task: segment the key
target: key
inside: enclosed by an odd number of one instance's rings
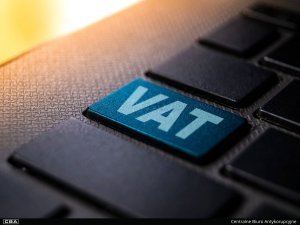
[[[293,75],[299,76],[300,74],[300,55],[299,51],[300,47],[300,36],[295,36],[287,41],[268,55],[263,58],[262,63],[263,64]]]
[[[247,57],[252,55],[258,51],[265,47],[273,41],[278,35],[275,28],[263,23],[243,17],[238,17],[219,27],[200,40],[201,43],[216,47],[242,57]]]
[[[139,217],[174,218],[207,217],[222,215],[231,207],[238,204],[239,195],[235,190],[214,181],[199,173],[182,166],[176,162],[137,145],[126,141],[120,138],[96,128],[87,125],[75,119],[70,119],[52,130],[43,134],[19,149],[14,153],[10,161],[16,165],[20,165],[51,178],[97,204],[101,206],[116,212],[120,215]]]
[[[131,134],[137,134],[150,140],[155,144],[169,148],[172,153],[180,155],[195,161],[206,161],[210,158],[208,155],[230,136],[237,133],[244,128],[247,124],[245,119],[233,114],[192,99],[165,88],[140,79],[136,79],[118,90],[101,99],[87,108],[86,116],[92,119],[103,121],[119,129],[121,127]]]
[[[69,210],[58,201],[50,195],[39,189],[31,184],[27,183],[2,172],[0,172],[0,212],[0,218],[40,218],[59,217],[65,215],[67,212]]]
[[[265,204],[260,206],[253,211],[251,212],[249,216],[246,217],[250,218],[267,219],[293,219],[297,218],[297,217],[290,214],[275,207],[269,205],[265,205]]]
[[[269,129],[236,159],[230,164],[226,166],[227,174],[239,178],[290,199],[291,201],[300,202],[300,179],[299,181],[300,167],[299,163],[300,155],[299,147],[300,145],[300,139],[296,137],[281,132],[274,129]]]
[[[283,8],[279,8],[275,6],[268,5],[266,4],[260,3],[255,5],[252,8],[245,13],[246,15],[259,20],[272,24],[286,28],[293,30],[299,30],[300,20],[300,15],[298,12]]]
[[[189,92],[203,96],[219,102],[220,104],[224,104],[233,107],[243,107],[253,101],[256,97],[261,95],[265,91],[276,81],[276,77],[274,73],[257,67],[235,58],[212,51],[204,47],[198,46],[192,46],[164,63],[147,72],[147,75],[154,78],[175,86]]]
[[[300,132],[300,106],[299,108],[300,102],[300,80],[296,80],[291,82],[291,83],[272,99],[261,108],[258,113],[258,116],[266,120],[282,126],[286,128],[290,129],[296,132]]]

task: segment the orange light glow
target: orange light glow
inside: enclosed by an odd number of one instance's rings
[[[136,3],[141,0],[56,0],[0,0],[0,64],[4,63],[40,44],[51,39],[61,36],[79,29],[104,18],[111,15]]]

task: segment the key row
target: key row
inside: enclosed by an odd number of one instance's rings
[[[238,59],[219,53],[214,52],[204,47],[192,46],[162,64],[147,72],[147,76],[161,81],[174,86],[184,91],[214,100],[222,104],[226,104],[232,106],[241,106],[258,97],[271,86],[276,82],[276,76],[274,73],[255,66]],[[266,120],[297,132],[300,132],[300,115],[299,111],[300,99],[300,80],[294,80],[281,92],[262,107],[259,111],[258,116]]]
[[[88,125],[75,119],[70,119],[19,148],[10,158],[10,162],[17,167],[24,167],[33,172],[44,176],[56,183],[100,207],[122,216],[166,218],[219,217],[230,215],[243,201],[243,196],[235,189],[212,179],[201,173],[186,167],[173,160],[169,159],[139,145],[128,142],[119,137]],[[232,162],[225,167],[227,175],[237,177],[253,184],[272,191],[297,203],[300,202],[300,191],[299,182],[296,178],[300,172],[298,147],[300,143],[299,139],[270,128],[254,142]],[[35,191],[33,196],[32,189],[9,180],[4,175],[0,175],[4,196],[0,204],[0,212],[7,216],[6,211],[16,213],[12,208],[21,210],[27,201],[34,202],[23,213],[14,215],[35,216],[50,216],[63,206],[54,200],[54,198],[48,199],[47,195]],[[275,217],[292,217],[284,212],[277,214],[280,210],[267,206],[262,206],[263,211],[253,212],[248,216],[259,217],[278,215]],[[11,190],[15,190],[18,195],[12,194]]]
[[[263,50],[280,37],[277,27],[246,17],[239,16],[222,25],[199,40],[200,43],[241,57],[249,57]],[[300,71],[300,55],[299,51],[300,43],[300,37],[298,34],[294,34],[276,49],[267,54],[260,62],[265,65],[299,77]],[[252,8],[252,12],[264,11],[267,12],[267,6],[257,6]],[[299,26],[300,17],[298,13],[296,20],[294,15],[290,22],[295,22],[295,26]],[[287,13],[284,13],[287,19]],[[271,12],[275,13],[275,9]]]

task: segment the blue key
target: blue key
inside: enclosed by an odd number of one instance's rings
[[[92,119],[99,120],[103,119],[119,127],[121,126],[127,130],[132,131],[136,134],[140,134],[156,141],[174,150],[196,159],[200,159],[223,141],[230,135],[247,124],[245,119],[233,114],[185,96],[160,86],[141,79],[136,79],[88,107],[86,111],[86,116]]]

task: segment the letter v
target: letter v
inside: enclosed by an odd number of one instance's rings
[[[157,103],[168,98],[168,96],[161,94],[159,94],[142,102],[138,103],[137,103],[139,100],[148,90],[147,88],[141,86],[140,85],[120,107],[117,111],[125,115],[128,115],[135,112],[152,105]]]

